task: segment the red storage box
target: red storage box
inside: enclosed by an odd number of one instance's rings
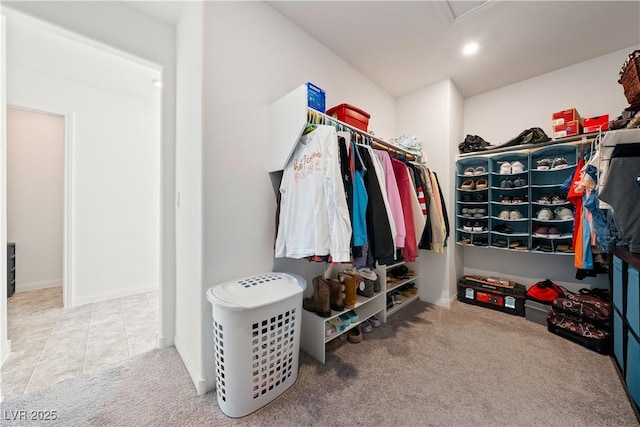
[[[368,127],[368,122],[370,117],[369,113],[349,104],[341,104],[327,110],[326,114],[343,122],[366,132]]]
[[[554,133],[553,131],[554,139],[565,137],[579,135],[582,131],[582,126],[578,120],[573,120],[561,125],[557,125],[553,127]]]
[[[552,125],[555,126],[566,124],[572,121],[580,121],[580,116],[575,108],[565,110],[558,112],[554,112],[552,115]]]
[[[589,118],[585,118],[583,128],[584,133],[596,132],[600,130],[605,131],[609,130],[608,129],[609,115],[608,114]]]

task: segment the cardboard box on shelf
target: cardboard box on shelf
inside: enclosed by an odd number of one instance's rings
[[[579,120],[573,120],[560,125],[555,125],[553,128],[553,138],[556,139],[570,136],[579,135],[582,131],[582,126]]]
[[[575,108],[571,108],[563,111],[555,112],[552,115],[552,125],[555,126],[562,125],[572,121],[580,121],[580,116]]]
[[[583,128],[583,133],[597,132],[598,130],[607,131],[608,130],[609,120],[609,114],[598,116],[584,119]]]

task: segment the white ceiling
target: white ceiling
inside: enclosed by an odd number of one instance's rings
[[[333,51],[394,97],[398,97],[446,79],[450,77],[465,98],[571,65],[618,50],[640,45],[640,1],[423,1],[271,1],[267,3]],[[132,5],[173,25],[177,22],[181,2],[129,1]],[[461,54],[462,45],[473,39],[481,45],[477,56],[465,57]]]

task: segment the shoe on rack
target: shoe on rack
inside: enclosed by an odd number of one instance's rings
[[[493,242],[492,246],[502,248],[506,248],[507,246],[507,240],[505,239],[497,239]]]
[[[313,278],[312,282],[313,286],[313,296],[310,298],[304,298],[303,303],[303,309],[314,312],[321,317],[331,317],[330,298],[330,285],[321,275]]]
[[[556,208],[554,211],[555,214],[557,219],[564,220],[570,220],[574,219],[572,210],[567,208]]]
[[[552,165],[551,164],[551,169],[559,169],[568,167],[568,166],[566,159],[559,157],[554,159]]]
[[[344,295],[343,299],[344,307],[348,309],[354,308],[357,303],[357,288],[359,284],[359,280],[357,275],[352,275],[344,273],[340,273],[338,276],[339,281],[344,285]]]
[[[485,228],[483,224],[477,221],[473,223],[472,230],[474,232],[481,232],[485,230]]]
[[[363,339],[359,326],[357,326],[347,331],[347,335],[349,342],[354,343],[361,343]]]
[[[487,202],[487,195],[482,192],[480,193],[476,193],[473,197],[474,201],[479,202]]]
[[[351,324],[351,316],[347,313],[346,312],[338,316],[339,321],[340,320],[347,326]]]
[[[545,227],[539,226],[541,227],[537,227],[534,231],[534,236],[538,237],[547,238],[549,237],[549,229],[546,227]]]
[[[557,238],[561,237],[561,233],[559,229],[557,227],[553,226],[551,227],[549,227],[548,232],[550,238]]]
[[[336,333],[336,327],[332,324],[330,322],[326,322],[325,325],[325,336],[330,336]]]
[[[469,167],[464,170],[463,175],[468,176],[473,176],[474,174],[474,169],[473,167]]]
[[[552,203],[552,199],[550,195],[546,194],[544,194],[538,199],[538,203],[541,204],[550,204]]]
[[[500,203],[505,204],[511,204],[512,202],[511,196],[502,194],[501,196],[500,194]]]
[[[523,187],[527,186],[527,182],[525,179],[521,178],[517,178],[513,183],[513,186],[516,187]]]
[[[467,232],[471,232],[473,231],[473,227],[472,223],[467,221],[463,225],[463,230]]]
[[[513,186],[513,181],[509,180],[510,179],[506,179],[501,181],[500,186],[502,188],[512,188]]]
[[[482,178],[476,181],[475,186],[476,190],[480,190],[485,189],[488,187],[488,182],[486,179]]]
[[[509,210],[504,210],[500,212],[499,217],[501,219],[508,220],[510,215],[510,214]]]
[[[464,194],[462,197],[462,201],[465,202],[472,202],[473,200],[473,198],[471,194]]]
[[[547,208],[544,208],[537,212],[537,219],[541,221],[547,221],[552,219],[553,218],[553,214],[551,210]]]
[[[473,214],[473,217],[477,218],[481,218],[485,216],[486,216],[486,209],[482,208],[477,208]]]
[[[554,204],[562,204],[566,203],[566,200],[565,196],[560,193],[556,193],[552,195],[551,199],[551,203]]]
[[[522,173],[524,170],[524,166],[521,162],[517,161],[511,163],[511,173],[515,174],[518,173]]]
[[[500,174],[511,174],[512,168],[511,163],[507,162],[502,162],[500,166]]]
[[[478,166],[480,167],[476,167],[473,171],[473,175],[479,175],[486,174],[487,171],[486,170],[483,166]]]
[[[470,179],[465,181],[461,184],[460,190],[474,190],[476,186],[476,182]]]
[[[332,310],[340,311],[344,311],[344,306],[343,295],[344,287],[342,283],[337,279],[328,279],[327,281],[330,287],[330,306]]]
[[[341,332],[345,330],[347,326],[347,324],[339,317],[332,319],[329,323],[332,325],[336,332]]]
[[[507,234],[511,234],[513,233],[513,229],[506,224],[499,224],[493,227],[493,231],[500,233]]]
[[[551,168],[552,162],[550,159],[545,158],[538,161],[537,162],[537,169],[540,170],[548,170]]]
[[[523,218],[523,217],[520,211],[516,210],[514,210],[509,213],[509,219],[512,220],[518,220]]]
[[[519,204],[523,203],[527,200],[527,196],[526,194],[524,195],[518,194],[520,195],[514,195],[512,199],[512,203],[515,204]]]

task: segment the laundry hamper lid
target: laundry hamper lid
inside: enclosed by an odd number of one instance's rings
[[[306,283],[305,279],[295,274],[289,273],[272,272],[231,281],[210,287],[206,295],[210,303],[224,306],[231,309],[252,309],[272,304],[303,292],[306,287]]]

